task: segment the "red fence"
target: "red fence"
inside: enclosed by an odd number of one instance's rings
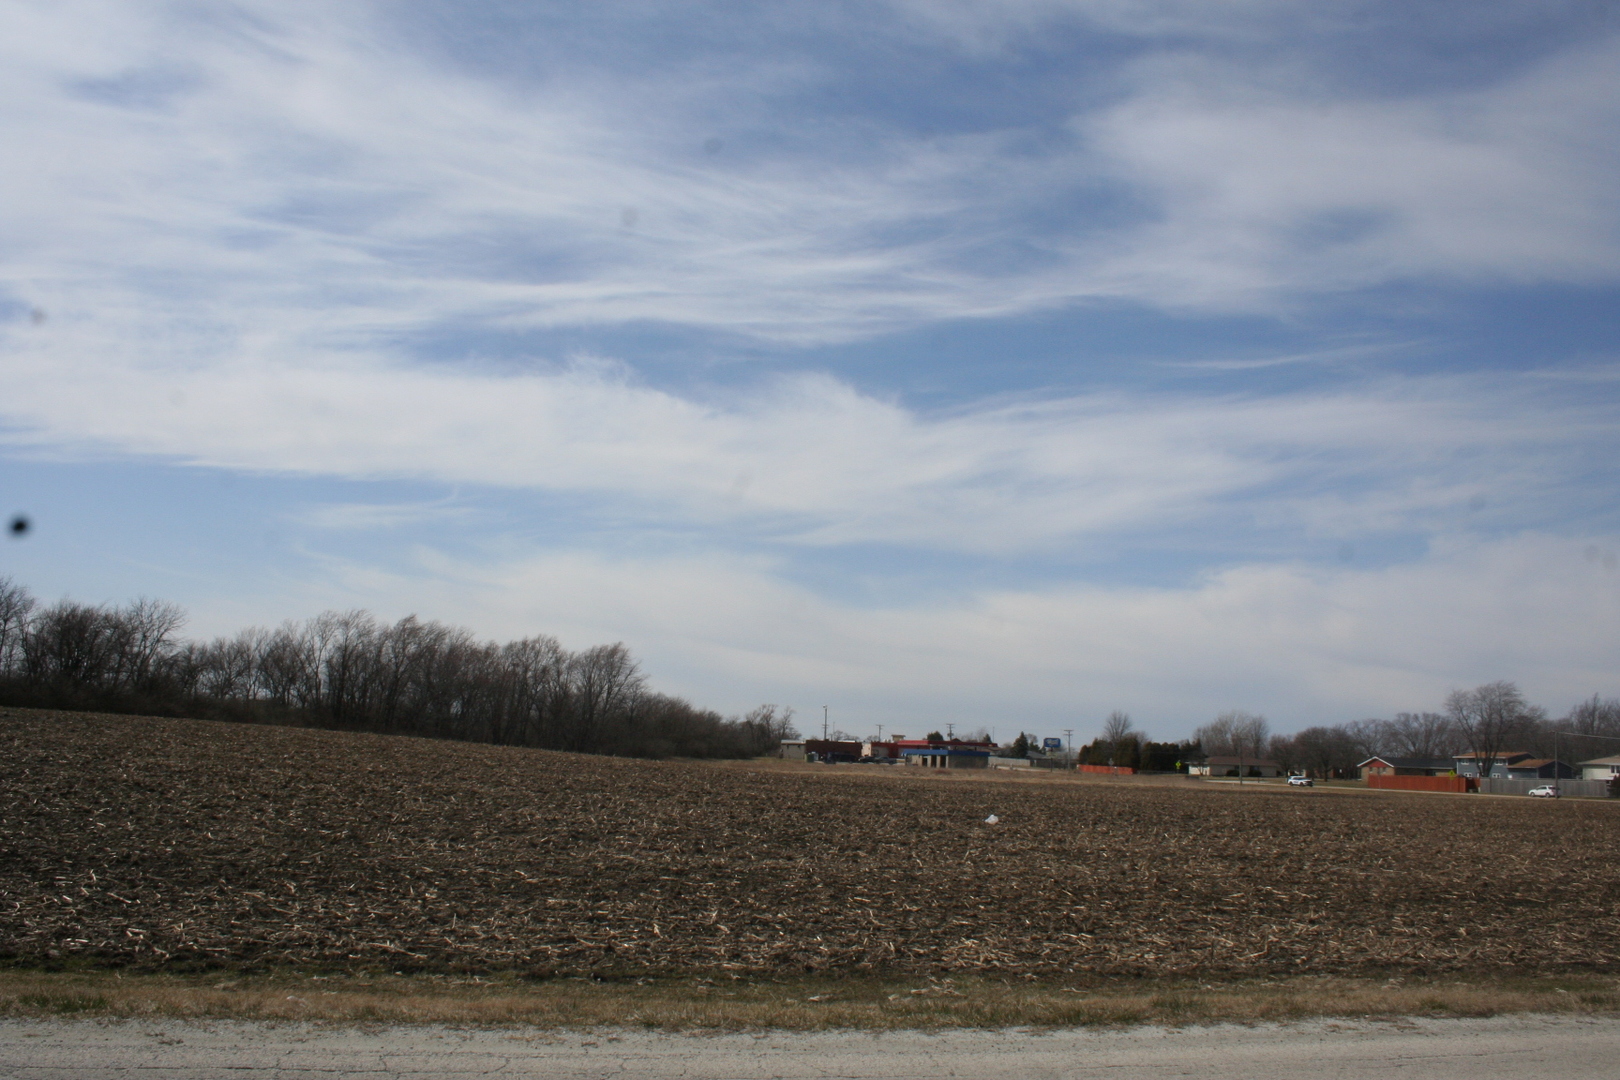
[[[1129,767],[1117,767],[1104,765],[1082,764],[1075,767],[1081,772],[1116,775],[1135,775],[1136,769]]]
[[[1477,790],[1477,782],[1473,777],[1453,776],[1426,776],[1372,775],[1367,778],[1368,788],[1404,790],[1450,792],[1459,793]]]

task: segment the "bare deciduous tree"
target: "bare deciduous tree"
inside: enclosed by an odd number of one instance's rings
[[[185,622],[184,612],[176,605],[143,596],[127,607],[110,612],[111,617],[115,672],[113,676],[115,688],[149,689],[155,667],[174,644],[174,635]]]
[[[1266,756],[1277,764],[1285,775],[1292,775],[1302,766],[1302,758],[1297,740],[1294,736],[1272,735],[1268,741]]]
[[[1414,713],[1397,713],[1388,726],[1391,753],[1397,756],[1433,759],[1454,756],[1456,735],[1449,719],[1444,715],[1430,712]]]
[[[1359,762],[1377,756],[1381,756],[1391,753],[1390,747],[1393,741],[1388,722],[1381,719],[1364,719],[1341,725],[1341,729],[1352,746]]]
[[[1602,698],[1594,693],[1592,698],[1575,706],[1557,725],[1561,730],[1575,734],[1563,737],[1558,750],[1570,762],[1612,755],[1620,751],[1620,700]]]
[[[1342,727],[1315,726],[1303,730],[1295,735],[1295,742],[1300,760],[1311,773],[1321,779],[1331,778],[1335,773],[1344,773],[1352,769],[1359,760],[1355,746]]]
[[[502,645],[477,639],[467,630],[410,617],[386,627],[366,611],[330,612],[271,631],[257,629],[202,644],[175,639],[185,614],[175,605],[144,598],[120,608],[63,601],[40,611],[26,589],[0,577],[0,698],[9,703],[164,712],[245,719],[295,720],[312,724],[571,750],[639,755],[755,756],[793,735],[792,710],[765,705],[744,718],[727,720],[675,697],[651,693],[625,645],[605,645],[570,654],[553,638],[538,636]]]
[[[574,717],[568,749],[589,750],[595,728],[629,697],[644,688],[645,680],[623,643],[592,647],[572,658],[570,667],[575,696]]]
[[[1249,760],[1261,760],[1269,738],[1269,724],[1264,716],[1239,710],[1229,710],[1218,715],[1214,721],[1198,729],[1193,736],[1207,754],[1240,757]]]
[[[1513,741],[1526,737],[1539,712],[1529,707],[1513,682],[1497,681],[1466,691],[1459,690],[1451,693],[1446,700],[1446,713],[1464,743],[1473,753],[1481,776],[1489,776],[1492,767]]]
[[[24,668],[28,678],[38,684],[65,689],[72,687],[102,687],[113,667],[113,624],[106,609],[65,600],[41,610],[32,619],[23,643]]]
[[[29,617],[37,602],[26,588],[16,584],[8,578],[0,577],[0,678],[10,677],[19,672],[22,665],[23,649],[23,639],[27,629]]]
[[[1130,737],[1132,730],[1132,722],[1128,714],[1118,709],[1109,714],[1104,723],[1101,739],[1106,745],[1110,764],[1120,764],[1126,740]]]
[[[1620,736],[1620,699],[1604,699],[1595,693],[1592,698],[1575,706],[1562,721],[1566,730],[1589,736]]]

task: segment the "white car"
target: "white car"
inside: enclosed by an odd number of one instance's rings
[[[1302,775],[1292,775],[1287,778],[1287,786],[1309,787],[1314,786],[1313,780],[1309,777]]]
[[[1527,794],[1532,797],[1555,798],[1559,798],[1559,792],[1556,786],[1552,785],[1543,785],[1530,790]]]

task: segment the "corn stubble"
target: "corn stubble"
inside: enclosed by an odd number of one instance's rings
[[[1025,785],[937,779],[912,769],[779,769],[625,760],[327,731],[0,709],[0,955],[15,971],[314,972],[605,980],[811,980],[825,1001],[777,996],[776,1007],[828,1012],[840,977],[869,990],[871,1009],[902,1010],[878,990],[910,995],[904,980],[964,980],[1092,995],[1110,979],[1163,979],[1189,990],[1161,1001],[1161,1012],[1205,998],[1199,979],[1598,975],[1620,971],[1620,816],[1606,803],[1413,796],[1343,798],[1326,792],[1066,783]]]

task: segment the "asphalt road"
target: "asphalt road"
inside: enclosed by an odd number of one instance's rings
[[[1425,1080],[1525,1080],[1538,1077],[1578,1080],[1620,1077],[1620,1019],[1520,1018],[1365,1023],[1322,1021],[1283,1026],[1033,1032],[869,1033],[674,1035],[633,1032],[541,1032],[527,1029],[463,1030],[440,1027],[348,1028],[233,1022],[162,1023],[77,1020],[0,1020],[0,1075],[8,1079],[219,1078],[302,1080],[306,1078],[467,1078],[479,1076],[570,1078],[889,1078],[971,1077],[977,1080],[1108,1077],[1112,1080],[1182,1077],[1242,1080],[1410,1077]]]

